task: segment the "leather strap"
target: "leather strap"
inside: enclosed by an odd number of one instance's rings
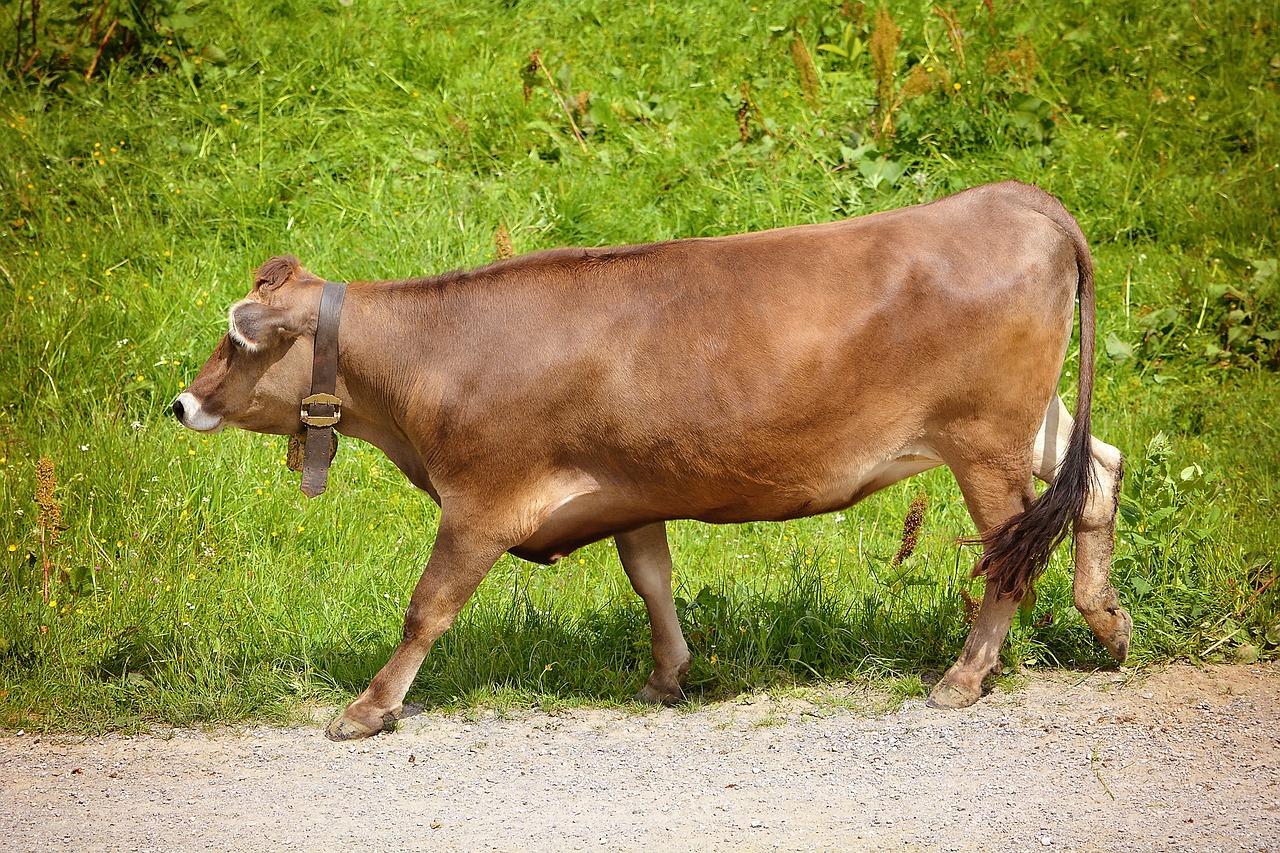
[[[341,418],[341,401],[335,396],[338,365],[338,330],[341,311],[347,285],[343,283],[325,282],[321,296],[314,344],[311,393],[302,403],[302,419],[305,426],[305,447],[303,455],[301,490],[309,499],[324,492],[327,486],[328,470],[337,446],[333,427]]]

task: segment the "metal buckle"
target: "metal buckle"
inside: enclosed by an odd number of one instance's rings
[[[302,402],[301,415],[302,423],[310,427],[329,427],[339,423],[341,416],[341,400],[334,395],[321,393],[305,397]],[[315,404],[332,406],[334,410],[332,415],[325,416],[321,415],[314,416],[309,413],[308,407]]]

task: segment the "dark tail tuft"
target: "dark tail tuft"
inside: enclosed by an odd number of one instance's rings
[[[1093,473],[1088,418],[1075,420],[1069,442],[1069,448],[1052,484],[1029,508],[981,536],[984,552],[972,571],[974,576],[984,575],[993,583],[998,597],[1020,599],[1045,567],[1053,552],[1066,537],[1074,521],[1083,511],[1093,484]]]

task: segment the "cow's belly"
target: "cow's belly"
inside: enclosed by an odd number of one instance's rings
[[[522,559],[549,564],[587,544],[658,521],[687,518],[712,523],[738,523],[754,521],[777,521],[811,516],[846,508],[888,485],[943,464],[942,460],[928,447],[911,446],[889,459],[868,467],[864,465],[831,475],[824,482],[782,487],[763,492],[746,489],[730,502],[698,501],[696,483],[684,490],[685,502],[671,501],[669,487],[645,495],[638,490],[607,487],[571,496],[549,513],[531,537],[509,551]],[[716,489],[715,494],[724,495],[724,490]]]
[[[684,516],[711,523],[739,523],[753,521],[778,521],[806,517],[847,508],[873,493],[903,479],[944,464],[931,449],[921,446],[912,446],[901,451],[893,457],[871,465],[853,465],[837,470],[819,481],[803,483],[789,487],[783,487]]]

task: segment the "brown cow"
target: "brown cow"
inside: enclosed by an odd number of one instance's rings
[[[1108,579],[1122,456],[1089,433],[1096,323],[1092,263],[1079,225],[1055,198],[1032,186],[1012,182],[978,187],[929,204],[839,222],[618,248],[543,251],[469,271],[405,281],[351,283],[341,308],[336,395],[342,400],[340,431],[375,445],[443,508],[433,550],[407,609],[402,643],[370,684],[326,729],[334,740],[369,736],[392,725],[425,656],[503,552],[546,563],[612,535],[628,577],[649,610],[655,667],[638,699],[669,704],[681,700],[690,657],[674,608],[665,521],[685,518],[717,523],[791,519],[841,509],[905,477],[945,464],[953,470],[985,547],[975,571],[986,575],[986,596],[960,657],[931,692],[930,705],[958,709],[979,699],[1026,587],[1073,524],[1076,548],[1074,602],[1117,661],[1126,657],[1132,624]],[[285,436],[300,433],[299,401],[308,395],[323,280],[283,256],[261,266],[250,295],[230,308],[230,329],[173,409],[183,425],[208,434],[228,426]],[[1080,301],[1080,367],[1074,420],[1055,393],[1071,336],[1076,295]],[[1032,475],[1051,484],[1037,499]]]

